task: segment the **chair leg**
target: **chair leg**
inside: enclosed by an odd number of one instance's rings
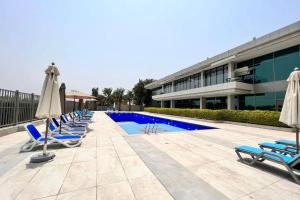
[[[293,171],[294,170],[290,169],[292,168],[287,165],[285,163],[284,165],[288,171],[288,172],[292,177],[296,183],[300,185],[300,181],[297,176]]]

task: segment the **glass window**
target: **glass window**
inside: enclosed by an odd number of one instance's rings
[[[283,104],[285,96],[285,91],[279,91],[281,92],[277,92],[275,93],[276,101],[276,111],[281,111],[282,109]]]
[[[255,95],[255,101],[256,109],[263,110],[276,110],[275,105],[275,93],[271,92],[268,93],[258,94]]]
[[[228,67],[226,64],[224,67],[224,83],[227,82],[228,78]]]
[[[224,75],[223,71],[224,67],[222,66],[220,67],[218,67],[217,70],[217,84],[225,83],[224,82]]]
[[[206,98],[205,103],[206,101],[206,109],[227,109],[227,97],[217,97],[215,98]]]
[[[297,46],[290,48],[276,52],[274,54],[274,64],[275,76],[275,80],[286,80],[295,67],[300,67],[300,64],[299,47]]]
[[[265,55],[254,59],[255,73],[255,83],[259,83],[270,82],[274,80],[273,61],[273,53],[271,54]]]
[[[211,85],[211,81],[210,78],[211,80],[210,74],[210,70],[206,71],[205,72],[205,86],[207,86]]]
[[[255,108],[255,96],[253,95],[239,95],[238,99],[239,103],[239,109],[242,110],[254,110]]]
[[[211,70],[211,85],[215,85],[217,83],[216,80],[216,68],[212,69]]]

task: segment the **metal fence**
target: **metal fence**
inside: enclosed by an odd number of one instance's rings
[[[0,127],[10,126],[12,125],[16,125],[20,123],[31,121],[35,119],[35,114],[38,104],[39,96],[37,95],[27,93],[23,93],[18,91],[13,91],[2,89],[0,89]]]

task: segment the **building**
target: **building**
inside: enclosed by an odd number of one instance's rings
[[[295,67],[300,67],[300,21],[266,35],[259,38],[255,38],[251,41],[189,67],[169,75],[145,86],[147,89],[152,90],[152,99],[161,107],[184,108],[230,109],[251,110],[255,109],[266,110],[281,110],[287,85],[286,80]]]

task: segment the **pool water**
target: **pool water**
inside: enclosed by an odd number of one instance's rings
[[[140,134],[147,133],[151,134],[152,133],[157,133],[174,132],[174,133],[182,131],[202,130],[211,129],[216,129],[213,127],[202,125],[190,123],[174,120],[153,116],[146,115],[137,113],[115,112],[106,112],[107,115],[113,120],[118,123],[119,126],[123,129],[130,135]]]
[[[150,133],[148,134],[155,133],[170,132],[185,131],[185,129],[180,128],[166,124],[139,124],[135,122],[119,122],[118,125],[126,131],[129,135],[145,133]]]

